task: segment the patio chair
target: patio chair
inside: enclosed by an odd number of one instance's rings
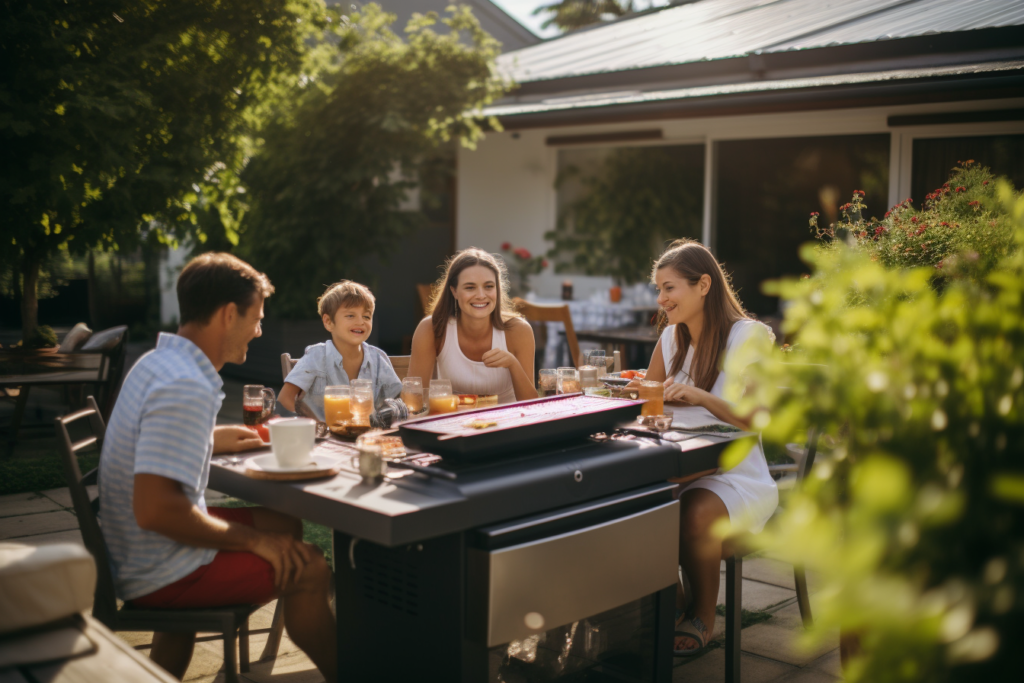
[[[725,631],[725,683],[739,683],[741,660],[742,566],[744,556],[750,553],[743,537],[739,536],[729,540],[735,550],[732,555],[726,559]],[[805,568],[794,564],[794,584],[801,617],[805,627],[811,627],[812,617]],[[819,434],[817,430],[813,428],[809,430],[805,453],[796,466],[798,482],[806,479],[816,456]]]
[[[562,322],[565,328],[566,340],[569,349],[572,365],[578,368],[580,363],[580,350],[568,305],[556,305],[534,304],[517,297],[513,299],[513,304],[518,311],[523,314],[527,321],[550,322]]]
[[[78,348],[77,353],[101,353],[102,357],[96,388],[100,396],[99,405],[101,406],[103,419],[109,419],[118,393],[126,359],[126,347],[128,339],[128,327],[122,325],[95,332]]]
[[[98,482],[98,468],[81,475],[76,453],[93,445],[101,448],[105,432],[105,422],[93,396],[86,398],[87,407],[54,420],[66,478],[85,546],[96,560],[97,578],[92,615],[112,631],[194,632],[209,632],[221,634],[196,640],[224,639],[225,683],[237,683],[239,670],[243,673],[249,671],[249,616],[258,609],[259,605],[238,605],[204,609],[142,609],[126,605],[118,609],[108,551],[96,516],[100,506],[100,498],[90,501],[86,486]],[[68,425],[87,418],[93,435],[73,443],[69,434]]]
[[[397,356],[388,356],[390,362],[399,380],[403,380],[408,375],[411,356],[407,355],[401,355]]]
[[[423,316],[428,315],[430,301],[433,291],[433,285],[429,284],[417,284],[416,288]]]

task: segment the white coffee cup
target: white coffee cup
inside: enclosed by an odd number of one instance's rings
[[[316,421],[308,418],[295,417],[272,420],[269,424],[272,449],[279,467],[284,468],[299,468],[312,464],[311,452],[315,446]]]

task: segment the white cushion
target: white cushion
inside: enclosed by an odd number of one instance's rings
[[[68,543],[47,545],[35,547],[17,543],[0,543],[0,633],[6,633],[44,624],[88,610],[92,606],[96,581],[96,567],[92,556],[83,546]]]

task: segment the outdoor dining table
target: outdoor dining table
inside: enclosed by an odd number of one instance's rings
[[[351,465],[330,478],[295,482],[267,481],[246,476],[246,459],[269,452],[265,448],[238,456],[214,458],[208,480],[211,489],[331,528],[338,600],[338,667],[350,680],[392,680],[397,673],[388,669],[407,665],[381,656],[398,639],[416,651],[405,653],[425,671],[434,666],[453,673],[446,680],[479,680],[464,672],[485,661],[490,643],[475,645],[471,641],[478,636],[464,620],[467,596],[472,594],[472,568],[457,569],[464,560],[437,559],[465,557],[467,539],[478,538],[481,530],[585,506],[597,501],[656,489],[666,495],[667,480],[713,470],[728,443],[752,435],[742,433],[695,437],[674,445],[656,441],[611,441],[596,443],[587,439],[451,470],[457,476],[443,479],[408,470],[391,470],[381,483],[365,483]],[[655,680],[671,679],[670,636],[658,650]],[[670,634],[674,589],[671,585],[655,594]],[[394,629],[429,628],[431,637],[402,638]],[[325,447],[343,449],[346,445],[332,436]],[[403,619],[429,620],[429,624],[403,623]],[[420,607],[400,607],[407,600]],[[397,581],[404,589],[386,587]]]
[[[646,367],[659,337],[658,329],[650,325],[640,325],[609,328],[575,330],[578,341],[595,342],[604,345],[611,345],[617,347],[623,354],[624,367],[636,368]]]

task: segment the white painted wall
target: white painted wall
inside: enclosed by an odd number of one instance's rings
[[[458,249],[475,246],[497,253],[502,242],[508,241],[537,253],[545,253],[551,246],[542,236],[556,224],[556,198],[554,186],[557,170],[557,148],[545,145],[546,137],[656,129],[663,130],[664,139],[651,144],[672,144],[760,138],[887,133],[894,134],[890,172],[889,206],[909,195],[912,144],[914,137],[1024,133],[1024,122],[888,128],[887,116],[907,114],[1021,108],[1024,98],[1009,99],[744,116],[646,121],[631,123],[565,127],[489,133],[474,150],[459,149],[456,242]],[[532,287],[542,297],[559,297],[561,281],[567,277],[574,281],[576,298],[586,298],[596,290],[605,290],[612,284],[609,278],[557,275],[549,271],[533,278]]]

